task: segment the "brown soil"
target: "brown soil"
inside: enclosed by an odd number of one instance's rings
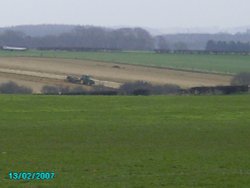
[[[0,83],[10,80],[33,88],[35,92],[39,92],[43,85],[61,85],[74,86],[74,84],[67,83],[65,79],[67,75],[75,75],[79,76],[83,74],[88,74],[92,76],[98,84],[114,87],[119,87],[120,83],[142,80],[157,84],[176,84],[183,87],[204,86],[226,85],[230,84],[231,76],[190,72],[171,70],[163,68],[158,68],[119,64],[90,61],[78,60],[63,59],[43,58],[8,57],[4,58],[0,58]],[[119,68],[115,67],[119,66]]]

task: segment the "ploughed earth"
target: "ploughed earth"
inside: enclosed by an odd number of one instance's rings
[[[191,72],[182,71],[160,68],[151,67],[120,64],[83,60],[62,59],[46,58],[13,57],[0,57],[0,83],[11,81],[13,81],[20,85],[31,87],[35,93],[40,93],[41,89],[44,85],[68,87],[76,87],[81,85],[66,82],[66,76],[71,75],[79,76],[86,74],[90,75],[95,81],[97,85],[103,85],[109,87],[118,88],[122,83],[129,82],[138,81],[138,80],[150,82],[153,84],[176,84],[185,88],[199,86],[205,86],[228,85],[232,76],[214,74]],[[86,86],[81,86],[89,89],[92,87]]]

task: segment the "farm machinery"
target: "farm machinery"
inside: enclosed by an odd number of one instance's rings
[[[72,75],[68,76],[67,76],[66,80],[71,83],[78,84],[86,85],[91,86],[95,84],[95,81],[88,75],[82,75],[80,78],[76,76],[70,76]]]

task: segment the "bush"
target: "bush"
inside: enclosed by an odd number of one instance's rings
[[[121,94],[126,95],[139,95],[140,92],[142,96],[144,94],[149,95],[150,93],[150,89],[151,91],[152,85],[150,83],[142,81],[138,81],[134,82],[131,82],[125,83],[122,85],[121,85],[119,89]]]
[[[79,94],[83,95],[87,94],[87,91],[83,88],[79,86],[79,87],[72,88],[69,92],[69,94],[73,94],[78,95]]]
[[[153,94],[158,95],[174,94],[180,93],[181,89],[178,85],[168,84],[164,84],[166,85],[157,85],[152,88],[153,91],[152,92]]]
[[[54,86],[50,86],[46,85],[45,87],[44,85],[41,91],[43,94],[51,94],[49,95],[62,94],[69,93],[69,91],[70,91],[68,87]]]
[[[246,73],[242,72],[244,73],[240,73],[236,75],[235,75],[231,82],[231,85],[250,85],[250,73],[244,72]]]
[[[20,86],[18,85],[14,82],[6,82],[8,83],[4,83],[0,85],[0,93],[7,94],[31,94],[33,92],[32,89],[24,86]]]
[[[153,85],[147,82],[141,81],[135,81],[137,82],[126,83],[121,86],[119,90],[120,92],[120,94],[127,95],[161,95],[172,94],[176,94],[180,92],[181,90],[181,88],[179,86],[170,84],[162,85]]]
[[[149,95],[150,95],[150,90],[146,89],[135,89],[132,94],[137,96],[142,95],[146,96]]]
[[[248,92],[248,86],[242,85],[238,85],[240,86],[224,86],[206,87],[194,87],[187,90],[187,94],[188,93],[196,95],[218,95],[222,94],[226,95],[238,93],[243,93]]]
[[[112,88],[101,85],[97,85],[99,86],[93,86],[92,90],[88,92],[88,94],[93,95],[118,95],[118,93],[117,89]]]
[[[47,85],[43,87],[41,91],[42,94],[51,95],[84,95],[88,93],[85,89],[79,86],[80,87],[68,88],[70,87],[54,86],[49,86]]]
[[[40,91],[44,94],[59,94],[59,90],[58,87],[52,86],[43,86],[42,90]]]
[[[138,81],[136,82],[126,83],[124,84],[118,89],[111,88],[103,86],[93,86],[91,90],[90,91],[86,90],[82,87],[81,86],[73,88],[53,86],[45,86],[43,87],[41,92],[44,94],[52,94],[56,95],[60,94],[65,95],[120,95],[118,94],[125,95],[161,95],[172,94],[176,94],[180,93],[181,90],[179,86],[175,85],[168,84],[164,85],[153,85],[147,82],[142,81]]]

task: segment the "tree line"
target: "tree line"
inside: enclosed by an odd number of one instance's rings
[[[124,28],[116,29],[92,26],[70,26],[43,25],[39,26],[22,26],[11,28],[0,28],[0,46],[13,46],[40,49],[57,49],[68,50],[72,49],[81,51],[98,49],[125,50],[148,50],[179,51],[206,51],[244,51],[249,50],[250,33],[230,34],[221,33],[219,34],[175,34],[152,36],[147,30],[140,28]]]
[[[104,49],[111,49],[134,50],[154,50],[154,39],[146,30],[139,28],[132,28],[112,29],[97,27],[83,26],[79,26],[72,30],[73,31],[63,33],[59,35],[52,35],[36,37],[29,36],[19,31],[7,30],[0,34],[0,46],[20,46],[30,48],[52,48],[56,47],[65,48],[88,48],[93,49],[97,48]]]
[[[209,42],[208,40],[206,47],[206,51],[226,52],[250,52],[250,42],[245,43],[241,42],[236,42],[232,41],[228,42],[224,41],[216,41],[210,40]]]
[[[207,43],[209,40],[218,41],[223,41],[230,42],[230,41],[246,43],[250,41],[250,33],[249,31],[247,32],[233,34],[227,33],[217,33],[213,34],[197,33],[192,33],[172,34],[162,35],[161,37],[165,39],[166,40],[168,45],[168,49],[175,50],[201,50],[205,50],[206,48]]]

